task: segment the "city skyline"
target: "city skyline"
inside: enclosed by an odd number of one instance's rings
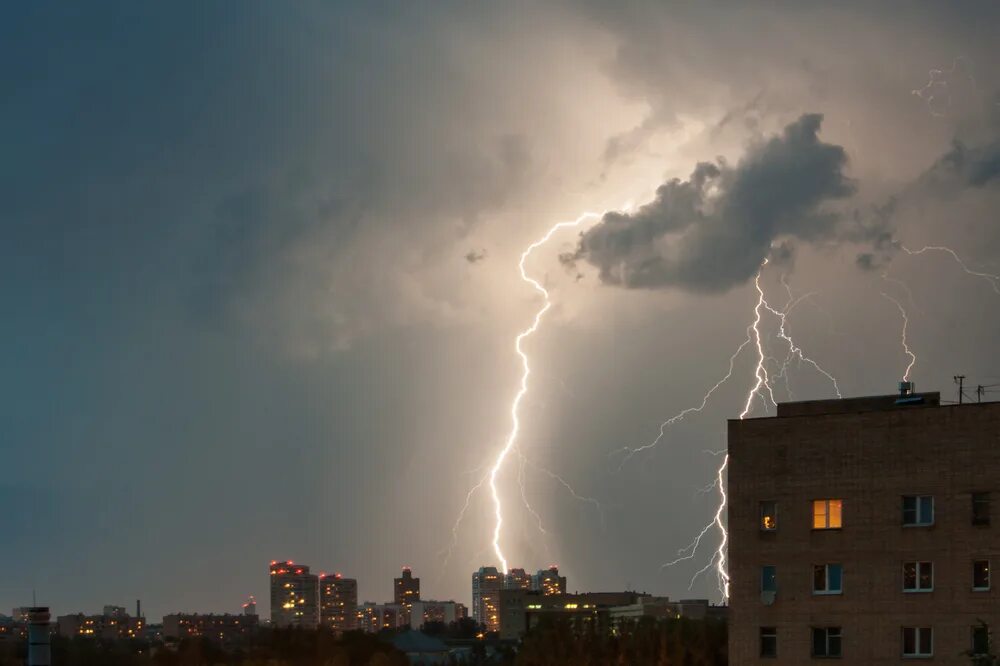
[[[470,575],[484,567],[521,589],[553,562],[574,591],[645,591],[721,602],[728,592],[725,421],[772,416],[780,403],[890,394],[903,379],[945,401],[996,399],[1000,378],[994,347],[1000,331],[1000,51],[1000,4],[978,0],[920,4],[908,9],[859,1],[680,5],[660,2],[443,3],[59,3],[44,1],[7,7],[0,46],[5,72],[0,118],[8,131],[0,180],[1,440],[0,609],[47,604],[56,616],[142,600],[145,614],[234,611],[253,593],[264,616],[273,592],[261,576],[262,563],[292,561],[357,582],[327,589],[328,608],[351,598],[392,606],[401,566],[420,574],[420,595],[472,604]]]

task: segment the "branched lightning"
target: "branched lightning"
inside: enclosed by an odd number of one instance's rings
[[[521,279],[533,287],[543,298],[543,305],[536,313],[530,326],[519,334],[515,340],[515,350],[521,361],[522,371],[520,385],[510,407],[511,427],[507,439],[498,454],[488,476],[490,489],[494,507],[495,522],[492,541],[494,551],[501,564],[503,574],[508,572],[508,564],[500,546],[500,538],[503,522],[502,504],[497,487],[497,478],[506,458],[514,447],[520,431],[519,411],[520,405],[528,389],[528,381],[531,371],[528,357],[522,347],[524,340],[536,332],[546,312],[550,309],[552,304],[548,292],[541,283],[527,273],[526,262],[534,250],[548,242],[554,233],[565,228],[576,227],[585,220],[599,218],[601,214],[588,212],[571,221],[557,223],[550,228],[543,237],[528,246],[520,256],[519,267]]]
[[[911,359],[905,370],[902,377],[902,381],[909,381],[911,371],[917,360],[916,355],[909,349],[907,338],[907,330],[909,322],[907,312],[899,300],[890,295],[885,292],[880,292],[882,296],[896,305],[903,319],[903,324],[901,334],[901,342],[904,352]]]
[[[953,249],[945,246],[926,246],[918,250],[912,250],[903,245],[898,246],[905,252],[912,256],[919,255],[931,251],[937,251],[949,254],[966,274],[984,279],[990,283],[995,293],[1000,294],[1000,275],[991,274],[973,270],[967,265]]]

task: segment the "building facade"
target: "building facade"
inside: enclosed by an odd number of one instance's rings
[[[467,609],[464,604],[453,601],[444,601],[423,600],[413,602],[410,612],[409,626],[413,629],[419,629],[429,623],[441,623],[448,625],[461,619],[467,617]]]
[[[504,581],[504,589],[532,589],[532,576],[526,572],[524,568],[512,568],[506,573]]]
[[[567,589],[567,580],[565,576],[560,576],[558,566],[552,565],[548,569],[538,570],[536,574],[532,576],[531,587],[532,590],[540,591],[547,595],[560,594],[565,594]]]
[[[384,629],[396,629],[407,625],[404,606],[397,604],[379,604],[371,602],[366,602],[357,608],[358,627],[365,632],[376,633]]]
[[[177,640],[194,637],[204,637],[216,643],[229,644],[237,644],[245,641],[260,627],[257,614],[215,614],[176,613],[163,616],[163,638]]]
[[[321,576],[319,582],[320,588],[321,624],[337,632],[350,631],[358,628],[358,612],[357,579],[345,578],[340,574],[336,574]]]
[[[485,626],[488,632],[500,631],[500,593],[504,586],[504,575],[494,567],[482,567],[472,575],[472,603],[473,617],[476,622]]]
[[[557,617],[571,622],[577,630],[583,630],[592,625],[596,631],[611,631],[612,609],[635,605],[648,596],[637,592],[596,592],[577,594],[548,594],[543,591],[520,589],[507,589],[502,591],[500,599],[502,618],[499,631],[501,639],[514,640],[521,637],[544,617]]]
[[[115,640],[144,638],[144,619],[139,617],[130,617],[121,607],[105,606],[105,613],[98,615],[86,615],[82,613],[58,616],[56,622],[58,634],[62,637],[67,638],[80,637],[107,640]]]
[[[320,611],[319,606],[319,580],[317,575],[310,573],[308,566],[295,564],[291,561],[273,561],[270,566],[270,596],[272,625],[279,628],[290,627],[300,627],[315,630],[319,624]]]
[[[780,404],[775,417],[728,422],[728,510],[730,593],[729,659],[731,664],[807,664],[829,656],[857,665],[901,664],[916,658],[932,658],[936,664],[970,664],[969,654],[985,650],[990,629],[1000,628],[1000,595],[991,580],[992,563],[1000,559],[1000,527],[991,514],[991,500],[1000,495],[1000,403],[942,406],[936,393],[914,394],[908,385],[898,395]]]
[[[407,566],[402,568],[401,576],[394,579],[394,595],[393,604],[404,607],[404,614],[403,623],[409,625],[409,614],[411,606],[413,602],[420,599],[420,579],[413,577],[411,569]]]

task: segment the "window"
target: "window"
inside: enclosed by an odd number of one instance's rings
[[[902,521],[904,526],[925,526],[933,524],[934,520],[934,502],[932,496],[903,496],[903,512]]]
[[[842,527],[842,500],[838,499],[813,500],[813,529],[838,529]]]
[[[760,503],[760,529],[763,531],[773,531],[777,529],[777,503],[774,501],[765,501]]]
[[[981,526],[988,526],[990,523],[990,494],[987,492],[976,492],[972,494],[972,525]]]
[[[813,594],[838,594],[842,593],[842,564],[824,564],[814,566]]]
[[[907,562],[903,564],[903,592],[928,592],[933,590],[933,564],[930,562]]]
[[[812,627],[812,656],[817,657],[841,657],[841,627]]]
[[[980,591],[985,591],[990,589],[990,569],[988,560],[979,560],[973,562],[973,590]]]
[[[922,627],[918,628],[910,627],[904,627],[902,631],[903,635],[903,657],[929,657],[933,655],[933,639],[932,628],[928,627]]]
[[[986,624],[980,624],[972,628],[972,644],[971,651],[973,656],[990,654],[990,638],[989,629]]]
[[[760,657],[777,657],[777,632],[775,627],[760,627]]]
[[[777,592],[776,581],[776,567],[772,565],[764,565],[761,570],[761,592]]]

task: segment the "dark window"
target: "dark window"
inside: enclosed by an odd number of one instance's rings
[[[908,562],[903,564],[903,590],[909,592],[927,592],[933,590],[933,564],[929,562]]]
[[[987,492],[972,493],[972,524],[979,526],[986,526],[990,524],[990,494]]]
[[[777,657],[777,632],[775,627],[760,627],[760,657]]]
[[[765,501],[760,503],[760,529],[763,531],[773,531],[777,529],[777,503],[774,501]]]
[[[776,581],[776,567],[772,565],[764,565],[761,570],[761,592],[777,592]]]
[[[934,521],[934,504],[932,496],[904,496],[903,500],[902,521],[903,525],[912,526],[923,525],[931,525]]]
[[[812,630],[812,656],[819,657],[841,657],[841,627],[814,627]]]
[[[990,638],[988,625],[981,624],[976,626],[972,627],[972,646],[971,650],[973,655],[987,655],[990,651]]]
[[[973,590],[990,590],[990,568],[988,560],[973,561]]]
[[[813,590],[814,594],[840,594],[842,591],[842,564],[825,564],[823,565],[814,565],[814,573]]]
[[[916,657],[928,657],[933,655],[933,636],[931,627],[904,627],[902,631],[903,637],[903,656]]]

